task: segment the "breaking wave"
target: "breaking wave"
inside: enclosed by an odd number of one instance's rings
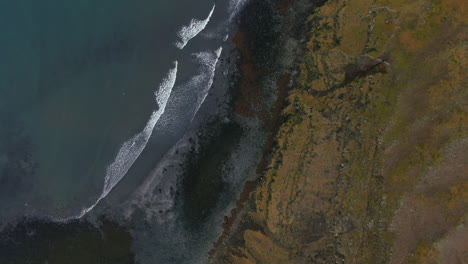
[[[94,208],[100,201],[106,197],[115,186],[119,183],[142,152],[146,146],[149,139],[156,124],[164,112],[176,80],[177,75],[178,63],[176,60],[174,66],[169,72],[166,78],[162,82],[159,88],[155,93],[156,101],[159,108],[153,112],[143,131],[137,134],[125,142],[124,142],[116,156],[114,162],[108,166],[106,175],[105,177],[103,190],[100,196],[95,203],[91,206],[82,210],[79,215],[65,219],[63,220],[69,220],[81,218]]]
[[[189,81],[187,85],[194,87],[202,87],[198,95],[197,101],[195,105],[195,110],[193,113],[192,120],[205,100],[212,85],[214,80],[216,70],[216,66],[220,56],[222,52],[222,47],[220,47],[213,52],[201,52],[193,54],[199,61],[202,65],[199,70],[199,74],[195,76]]]
[[[155,217],[159,224],[170,222],[173,218],[170,212],[175,203],[174,197],[169,190],[176,187],[177,177],[177,171],[180,167],[176,165],[183,161],[178,159],[178,153],[184,149],[188,149],[191,145],[187,142],[188,138],[187,133],[183,138],[178,141],[165,155],[158,165],[145,180],[143,184],[134,192],[134,196],[126,210],[125,214],[127,218],[132,215],[134,209],[138,207],[146,212],[149,220]],[[162,120],[161,124],[167,123],[175,126],[180,125],[180,120],[183,119],[189,121],[193,120],[198,111],[203,104],[213,84],[216,70],[216,67],[223,49],[220,46],[217,50],[200,52],[192,54],[192,55],[200,65],[197,73],[189,80],[176,88],[174,94],[171,98],[175,103],[171,103],[168,111],[172,113],[164,116],[169,120]],[[153,191],[158,188],[159,192]]]
[[[189,25],[183,27],[179,30],[177,34],[180,40],[175,43],[175,44],[179,49],[183,49],[191,39],[197,36],[207,25],[210,20],[215,8],[214,4],[207,18],[203,20],[193,19],[191,21]]]
[[[249,0],[232,0],[231,2],[230,0],[229,9],[230,15],[229,20],[231,20],[240,12],[247,2]]]
[[[177,62],[175,62],[174,68],[170,70],[167,79],[163,80],[159,90],[155,92],[156,99],[159,109],[153,112],[150,119],[145,127],[143,131],[124,143],[118,153],[114,162],[108,167],[102,196],[105,197],[124,176],[141,153],[145,147],[152,133],[154,127],[165,110],[169,98],[176,79],[177,71]]]

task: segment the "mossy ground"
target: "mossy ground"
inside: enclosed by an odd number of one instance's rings
[[[262,182],[254,194],[250,207],[236,230],[243,239],[231,245],[227,242],[217,258],[223,263],[447,263],[467,256],[467,250],[461,241],[468,239],[468,233],[452,233],[455,228],[466,231],[465,224],[468,208],[467,189],[468,107],[468,93],[466,89],[466,2],[458,0],[442,1],[438,0],[422,1],[357,0],[339,1],[330,0],[311,14],[307,22],[310,27],[309,39],[299,62],[300,74],[288,98],[289,105],[283,111],[283,123],[277,135],[278,143]],[[349,68],[360,69],[360,73],[349,78]],[[368,68],[363,61],[375,63]],[[251,221],[256,228],[249,228]]]

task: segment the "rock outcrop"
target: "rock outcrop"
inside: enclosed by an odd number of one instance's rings
[[[210,260],[215,263],[464,263],[468,256],[466,245],[468,237],[466,224],[468,208],[468,117],[466,79],[466,2],[459,0],[418,0],[414,1],[384,0],[329,0],[302,22],[307,24],[309,36],[299,61],[299,73],[292,77],[294,83],[287,98],[288,104],[280,114],[283,121],[275,140],[276,144],[266,170],[259,176],[261,180],[224,241]],[[291,12],[282,5],[283,12]]]

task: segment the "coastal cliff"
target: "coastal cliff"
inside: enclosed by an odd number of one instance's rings
[[[441,1],[437,0],[421,1],[355,0],[339,1],[329,0],[313,9],[304,19],[298,17],[294,23],[305,25],[306,39],[299,39],[300,45],[290,53],[296,57],[288,75],[279,70],[290,90],[282,92],[286,103],[279,112],[278,125],[270,144],[271,152],[263,158],[264,165],[258,168],[259,179],[254,188],[249,182],[250,195],[244,193],[233,218],[228,219],[228,227],[212,253],[211,263],[462,263],[468,256],[468,229],[466,225],[468,204],[468,150],[466,70],[466,2],[459,0]],[[298,7],[293,1],[279,1],[278,8],[285,18]],[[256,43],[244,39],[241,49],[254,51]],[[255,79],[257,75],[249,70],[248,78]],[[286,41],[281,44],[288,48],[293,41]],[[249,37],[242,33],[237,40]]]

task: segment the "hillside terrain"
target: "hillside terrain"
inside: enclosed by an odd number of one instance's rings
[[[211,258],[212,263],[282,263],[396,263],[465,263],[468,258],[468,106],[468,94],[466,72],[467,2],[460,0],[329,0],[309,14],[305,22],[307,35],[296,61],[297,70],[291,73],[290,87],[280,117],[281,123],[274,139],[274,147],[256,186],[240,211],[230,230]],[[288,1],[280,1],[281,12],[291,12],[296,7]]]

